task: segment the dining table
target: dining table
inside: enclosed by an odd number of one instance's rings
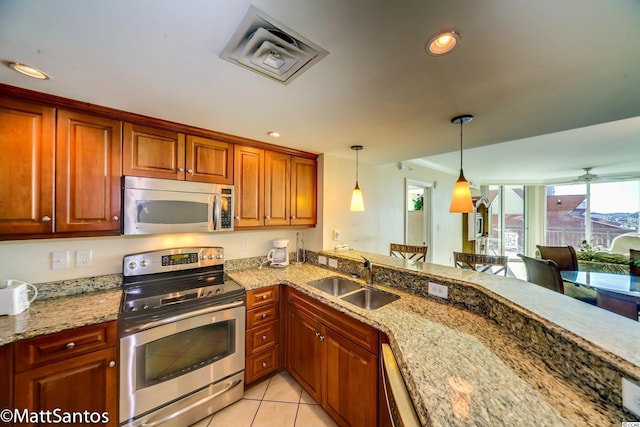
[[[589,271],[561,271],[561,276],[564,281],[594,289],[597,293],[596,298],[596,304],[601,307],[638,321],[638,307],[640,303],[640,276]]]

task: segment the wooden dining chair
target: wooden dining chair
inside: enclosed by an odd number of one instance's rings
[[[428,246],[399,244],[391,243],[390,246],[390,256],[393,256],[410,260],[426,262],[426,255],[428,250]]]
[[[564,294],[564,284],[557,264],[553,260],[532,258],[519,253],[518,256],[522,259],[526,269],[527,277],[527,281],[544,287],[551,290]]]
[[[454,264],[456,268],[469,269],[481,272],[487,272],[495,274],[503,273],[506,277],[507,273],[508,257],[506,256],[490,255],[458,252],[454,252]]]
[[[563,281],[557,264],[552,260],[533,258],[518,254],[518,255],[524,262],[527,274],[527,281],[542,286],[591,305],[596,305],[596,297],[597,293],[595,290]]]
[[[540,253],[542,259],[553,260],[561,271],[578,271],[578,262],[575,250],[572,246],[550,246],[536,245]]]
[[[636,264],[636,262],[640,262],[640,250],[632,249],[630,249],[630,260],[629,267],[630,275],[635,276],[640,276],[640,266]]]

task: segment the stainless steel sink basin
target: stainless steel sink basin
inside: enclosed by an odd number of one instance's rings
[[[327,293],[338,297],[363,288],[360,284],[342,277],[329,277],[317,281],[308,283],[310,286]]]
[[[360,290],[352,293],[341,298],[344,300],[361,308],[369,310],[374,310],[392,302],[400,298],[399,296],[376,289],[364,288]]]

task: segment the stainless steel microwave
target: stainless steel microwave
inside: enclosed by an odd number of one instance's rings
[[[233,231],[234,188],[232,185],[227,185],[126,176],[123,179],[123,214],[122,231],[124,235]]]

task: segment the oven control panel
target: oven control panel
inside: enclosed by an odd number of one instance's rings
[[[123,276],[134,276],[167,272],[185,270],[224,264],[224,249],[221,247],[191,247],[187,248],[177,248],[145,252],[136,254],[126,255],[123,259]]]

